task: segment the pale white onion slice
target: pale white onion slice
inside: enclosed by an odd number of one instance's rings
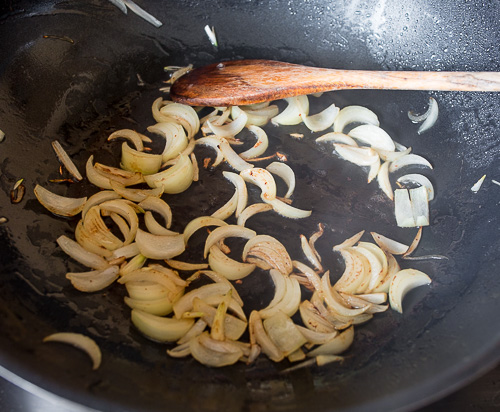
[[[45,337],[42,342],[58,342],[68,344],[73,346],[81,350],[87,354],[90,358],[92,362],[92,369],[94,370],[98,369],[101,363],[102,357],[101,351],[99,347],[94,340],[82,334],[69,332],[58,332]]]
[[[166,228],[170,228],[172,221],[172,214],[170,206],[162,199],[154,196],[155,197],[148,197],[139,203],[139,205],[142,209],[151,211],[160,214],[164,219]]]
[[[387,274],[379,286],[374,289],[373,293],[388,293],[389,291],[390,285],[394,277],[400,270],[399,264],[394,256],[390,253],[386,252],[386,254],[388,265]]]
[[[227,179],[232,183],[233,183],[237,191],[237,206],[235,212],[235,217],[238,218],[240,214],[246,207],[248,200],[248,194],[246,185],[244,179],[239,175],[233,172],[223,171],[223,176]]]
[[[193,165],[189,156],[182,154],[180,154],[175,165],[163,171],[157,173],[144,176],[146,182],[151,188],[162,187],[164,192],[170,194],[177,194],[187,190],[193,181],[194,171]]]
[[[334,246],[333,249],[335,251],[340,251],[343,249],[349,248],[355,245],[361,238],[365,232],[364,230],[357,233],[351,237],[347,239],[340,244]]]
[[[358,147],[358,145],[354,139],[352,137],[340,132],[330,132],[316,139],[317,144],[318,143],[325,142],[329,142],[345,144],[351,146]]]
[[[194,219],[189,222],[186,226],[183,233],[184,241],[186,245],[192,235],[198,230],[203,227],[212,226],[226,226],[227,224],[226,222],[220,219],[209,216],[201,216]]]
[[[366,124],[355,127],[348,134],[348,135],[359,141],[363,142],[376,149],[380,149],[390,151],[395,151],[395,145],[392,139],[387,132],[378,126],[371,124]]]
[[[86,163],[86,176],[89,181],[96,186],[102,189],[108,189],[112,190],[110,183],[110,179],[97,171],[93,164],[93,155],[91,155]]]
[[[434,188],[430,180],[425,176],[421,174],[407,174],[397,179],[397,182],[403,184],[417,184],[426,187],[428,194],[428,200],[430,201],[434,199]]]
[[[118,283],[125,285],[130,282],[153,282],[162,286],[165,290],[168,297],[173,301],[178,301],[180,296],[182,296],[184,291],[184,287],[178,284],[180,279],[177,273],[167,268],[163,268],[166,270],[158,270],[148,267],[143,267],[125,274],[124,274],[118,279]]]
[[[238,116],[231,122],[225,125],[221,126],[216,126],[208,119],[207,124],[213,133],[218,136],[223,137],[232,137],[236,135],[243,130],[247,122],[248,118],[247,114],[243,111],[241,111]]]
[[[122,129],[116,131],[109,135],[107,140],[110,141],[118,138],[122,138],[126,139],[132,143],[137,151],[144,151],[144,146],[143,141],[140,134],[134,130],[128,129]]]
[[[241,177],[246,181],[258,186],[261,190],[261,197],[264,201],[271,200],[276,198],[276,184],[274,178],[271,173],[267,170],[262,168],[253,168],[249,169],[243,170],[240,173]]]
[[[320,332],[312,330],[308,328],[297,325],[297,327],[307,340],[311,344],[316,345],[320,345],[329,342],[334,338],[340,333],[338,331],[326,332]]]
[[[147,301],[158,300],[167,296],[168,296],[168,292],[167,288],[160,284],[152,281],[130,281],[125,283],[125,286],[130,297],[135,300]]]
[[[185,248],[184,239],[182,235],[175,235],[165,236],[153,235],[138,228],[135,240],[136,242],[141,254],[152,259],[168,259],[179,255],[184,252]]]
[[[381,166],[380,157],[379,157],[370,165],[369,170],[369,171],[367,179],[367,183],[372,183],[370,182],[378,176]]]
[[[370,263],[371,269],[370,276],[371,276],[367,290],[366,290],[361,293],[371,293],[383,280],[387,274],[388,266],[387,258],[385,252],[379,247],[375,244],[368,242],[360,242],[356,248],[360,251],[366,250],[370,252],[376,259],[378,263],[374,263],[373,259],[365,253],[365,255],[368,259]]]
[[[271,119],[271,123],[278,125],[296,125],[303,122],[303,116],[307,116],[309,112],[309,104],[308,97],[305,95],[301,96],[298,96],[284,99],[289,104],[283,111],[276,116]]]
[[[312,357],[323,355],[334,355],[342,353],[346,351],[351,345],[354,339],[354,329],[352,326],[347,329],[331,339],[329,342],[327,342],[308,352],[307,356]]]
[[[348,317],[352,317],[363,314],[369,307],[355,309],[349,308],[343,305],[341,298],[336,290],[331,286],[330,281],[330,277],[329,270],[323,274],[321,280],[322,288],[320,294],[324,300],[328,308],[334,312],[342,316]]]
[[[377,115],[369,109],[365,107],[353,105],[342,108],[335,119],[333,127],[335,132],[342,132],[347,125],[351,123],[364,123],[379,126],[379,121]]]
[[[213,167],[217,166],[224,160],[224,156],[222,152],[219,147],[220,141],[221,143],[221,138],[220,138],[216,136],[208,136],[206,137],[200,138],[195,141],[197,145],[204,145],[208,146],[212,148],[216,151],[216,159],[214,160]]]
[[[237,220],[237,224],[240,226],[245,226],[246,222],[248,219],[256,214],[268,211],[273,210],[272,206],[270,204],[264,203],[257,203],[250,205],[243,210],[240,214]]]
[[[389,172],[394,172],[401,169],[401,168],[406,167],[411,165],[415,165],[427,167],[432,169],[433,168],[429,161],[423,157],[419,155],[413,154],[410,153],[399,158],[392,162],[389,168]]]
[[[284,357],[283,353],[270,338],[263,326],[262,320],[258,312],[254,310],[251,313],[249,319],[249,330],[251,343],[253,341],[261,347],[263,353],[275,362],[280,362]]]
[[[242,107],[232,106],[232,115],[234,119],[237,114],[237,109],[244,110],[248,117],[247,126],[263,126],[267,124],[271,118],[279,114],[279,109],[277,105],[269,105],[265,106],[252,108],[248,107]]]
[[[220,144],[219,142],[219,147],[224,157],[224,158],[231,167],[240,172],[244,170],[253,168],[253,165],[247,162],[236,153],[232,148],[227,140],[228,139],[221,139]]]
[[[84,292],[94,292],[102,290],[112,284],[118,277],[119,270],[118,266],[111,266],[105,269],[86,272],[81,272],[77,273],[73,272],[68,272],[65,277],[70,280],[73,286],[78,290]]]
[[[243,356],[243,352],[239,346],[236,343],[229,340],[225,341],[221,341],[213,339],[209,336],[208,332],[204,332],[190,341],[189,344],[190,351],[193,357],[202,364],[213,367],[221,367],[231,365],[237,362]]]
[[[345,248],[340,251],[345,263],[345,269],[340,279],[336,282],[334,286],[336,290],[353,294],[357,293],[358,289],[362,284],[367,282],[368,274],[370,270],[369,263],[366,257],[353,248]]]
[[[212,284],[204,285],[192,290],[185,294],[176,302],[174,304],[173,308],[175,316],[179,319],[182,318],[183,314],[192,310],[193,308],[194,300],[197,298],[203,301],[208,297],[217,295],[217,296],[226,294],[231,288],[231,284],[221,283],[214,283]]]
[[[274,315],[264,320],[263,323],[264,328],[270,338],[285,356],[287,356],[297,350],[307,342],[306,338],[302,335],[290,317],[284,313],[279,311]]]
[[[300,237],[302,250],[307,259],[318,271],[322,272],[323,268],[321,264],[320,259],[318,259],[318,255],[312,247],[305,236],[301,234]]]
[[[207,269],[210,265],[207,263],[192,263],[180,261],[172,259],[165,259],[165,262],[172,268],[177,270],[186,271],[191,271]]]
[[[397,225],[401,227],[415,227],[416,224],[413,213],[411,200],[407,189],[396,189],[394,193],[395,214]]]
[[[287,185],[288,189],[284,197],[287,198],[291,197],[294,191],[295,187],[295,174],[292,168],[286,164],[281,162],[273,162],[267,166],[266,169],[273,174],[279,176]]]
[[[203,319],[199,318],[194,324],[190,330],[182,337],[177,341],[177,344],[180,345],[189,344],[189,341],[193,338],[200,335],[205,329],[207,326],[207,324]]]
[[[423,122],[416,133],[421,134],[429,129],[434,125],[437,120],[439,113],[439,109],[437,101],[433,97],[429,97],[429,106],[426,112],[420,116],[416,116],[412,113],[408,111],[408,116],[413,123]]]
[[[389,198],[391,200],[395,199],[394,198],[394,193],[390,182],[389,175],[389,167],[390,163],[386,161],[380,167],[377,174],[377,181],[379,186],[382,190]]]
[[[213,245],[210,249],[210,252],[208,258],[208,262],[212,270],[222,275],[230,280],[236,280],[241,279],[251,274],[257,265],[237,261],[224,254],[217,245]]]
[[[392,162],[393,162],[401,157],[410,153],[412,149],[410,147],[400,151],[391,151],[379,149],[375,149],[383,161]]]
[[[202,274],[210,278],[213,282],[220,283],[224,284],[228,286],[232,289],[232,298],[237,301],[240,306],[243,306],[243,300],[242,300],[233,284],[227,279],[225,277],[214,271],[208,270],[202,270],[191,276],[194,277],[198,276]]]
[[[274,211],[283,216],[293,219],[298,219],[305,218],[310,216],[312,212],[311,210],[305,210],[297,208],[286,203],[276,198],[272,199],[262,198],[263,201],[271,205]]]
[[[410,255],[411,254],[415,251],[419,244],[421,239],[422,235],[423,226],[420,226],[414,239],[410,245],[407,251],[404,253],[403,258]]]
[[[134,308],[131,312],[131,318],[132,322],[137,329],[149,339],[159,342],[174,342],[178,340],[187,333],[194,323],[194,319],[180,319],[163,317],[154,315]]]
[[[471,187],[471,191],[475,193],[477,193],[480,189],[486,177],[486,174],[485,174]]]
[[[110,183],[113,190],[122,197],[126,199],[130,200],[134,202],[140,202],[144,200],[148,197],[160,197],[163,193],[163,187],[158,187],[153,189],[147,190],[149,189],[128,188],[117,182],[111,181]]]
[[[400,255],[406,253],[408,249],[408,245],[406,245],[382,235],[375,232],[371,232],[372,237],[380,248],[385,251],[391,254]]]
[[[265,308],[260,310],[259,312],[262,319],[267,319],[276,315],[282,313],[290,317],[296,313],[299,308],[301,300],[301,291],[299,282],[295,278],[289,277],[285,277],[286,290],[284,296],[278,302],[272,302]],[[280,276],[284,276],[282,273],[278,272]]]
[[[168,229],[158,222],[151,211],[145,211],[144,216],[144,221],[147,231],[154,235],[160,235],[165,236],[176,235],[179,233]]]
[[[113,190],[102,190],[89,197],[82,210],[82,218],[84,218],[89,209],[102,203],[109,200],[119,199],[121,196]]]
[[[253,147],[239,154],[241,158],[248,160],[262,155],[267,149],[269,144],[267,133],[261,128],[255,125],[247,126],[248,130],[256,136],[257,140]]]
[[[124,303],[132,309],[134,309],[154,315],[159,316],[164,316],[170,314],[172,311],[172,303],[169,297],[165,296],[157,299],[146,300],[142,300],[131,298],[125,295],[124,299]]]
[[[80,263],[90,268],[97,269],[104,269],[109,266],[108,262],[101,256],[86,250],[80,245],[76,242],[64,235],[61,235],[57,240],[58,244],[64,252]]]
[[[128,275],[135,272],[140,273],[139,269],[143,268],[146,262],[147,262],[147,258],[143,255],[139,253],[120,267],[119,273],[122,279]]]
[[[428,197],[428,193],[426,187],[420,186],[421,187],[410,189],[409,190],[413,214],[416,226],[429,226],[429,214]]]
[[[147,128],[148,132],[159,134],[165,138],[165,146],[162,155],[162,162],[165,162],[178,156],[188,145],[188,139],[184,130],[180,124],[175,123],[173,122],[161,122]]]
[[[100,207],[102,211],[114,212],[123,217],[127,222],[130,228],[129,235],[125,238],[124,243],[125,245],[133,242],[139,225],[137,215],[135,210],[131,203],[125,200],[121,199],[117,199],[115,200],[111,200],[101,203]]]
[[[136,243],[134,242],[127,245],[122,246],[122,247],[117,249],[112,252],[111,259],[115,259],[117,258],[124,257],[127,259],[131,258],[139,254],[140,252],[138,247]]]
[[[78,181],[81,181],[83,178],[81,174],[76,166],[67,153],[63,148],[59,142],[56,140],[52,142],[52,145],[57,157],[59,160],[73,177]]]
[[[87,197],[77,198],[71,198],[58,195],[37,184],[34,189],[34,193],[40,203],[48,210],[56,215],[70,217],[76,215],[82,211],[87,201]]]
[[[162,164],[162,156],[160,155],[143,152],[140,152],[132,148],[125,142],[122,145],[121,167],[126,170],[130,171],[139,172],[145,175],[150,175],[158,172]]]
[[[158,122],[163,121],[168,121],[173,119],[181,124],[185,128],[188,139],[192,139],[196,134],[199,131],[200,125],[199,117],[194,108],[190,106],[172,102],[165,101],[163,102],[167,104],[160,108],[160,112],[162,120],[157,120]]]
[[[314,132],[318,132],[323,131],[332,126],[336,117],[338,114],[340,109],[333,104],[331,105],[319,113],[312,115],[303,117],[303,121],[307,128]]]
[[[389,291],[389,300],[391,308],[401,313],[403,312],[402,305],[403,299],[407,292],[414,288],[421,286],[430,284],[431,280],[428,275],[420,271],[413,269],[404,269],[397,273],[392,280]]]
[[[248,228],[236,225],[227,225],[218,227],[212,231],[209,235],[206,240],[204,251],[204,256],[206,259],[209,249],[216,243],[222,239],[229,237],[240,237],[246,239],[250,239],[256,236],[256,232]]]
[[[347,145],[336,143],[334,147],[338,154],[344,159],[357,165],[362,166],[370,166],[375,163],[379,160],[379,155],[374,149],[366,147],[354,147]]]

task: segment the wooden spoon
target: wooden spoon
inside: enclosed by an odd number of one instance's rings
[[[243,105],[295,96],[327,91],[347,89],[430,90],[465,91],[500,91],[500,72],[439,72],[342,70],[319,68],[268,60],[238,60],[214,64],[196,69],[178,79],[172,86],[170,94],[173,100],[184,104],[200,106],[222,106]]]

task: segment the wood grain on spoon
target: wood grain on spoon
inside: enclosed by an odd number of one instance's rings
[[[300,95],[336,90],[355,89],[420,90],[473,91],[500,91],[500,72],[441,72],[342,70],[319,68],[268,60],[238,60],[214,64],[196,69],[178,79],[172,86],[170,94],[173,100],[183,104],[202,106],[225,106],[250,104]]]

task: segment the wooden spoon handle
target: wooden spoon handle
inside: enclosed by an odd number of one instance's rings
[[[197,69],[179,79],[171,89],[171,97],[178,102],[194,105],[220,106],[249,104],[318,92],[347,89],[425,90],[470,91],[500,91],[500,72],[440,72],[341,70],[311,67],[275,61],[261,60],[241,60],[215,64]]]

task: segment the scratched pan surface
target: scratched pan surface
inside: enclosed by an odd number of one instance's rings
[[[499,178],[500,95],[489,93],[430,93],[441,104],[438,122],[430,131],[419,136],[406,114],[407,110],[425,111],[429,92],[350,91],[327,94],[312,102],[312,112],[333,102],[340,106],[359,104],[374,110],[392,137],[430,160],[435,170],[421,170],[435,185],[437,197],[431,204],[431,226],[426,228],[418,254],[445,254],[449,260],[402,263],[429,273],[434,283],[408,295],[403,316],[390,311],[357,329],[356,339],[344,364],[303,370],[289,375],[278,374],[287,364],[273,364],[262,357],[252,366],[240,364],[218,370],[204,367],[191,360],[173,360],[165,355],[166,346],[147,341],[130,325],[129,311],[123,303],[124,290],[117,284],[100,293],[86,294],[75,291],[63,277],[67,270],[84,270],[56,248],[55,240],[60,234],[72,235],[76,220],[53,217],[37,203],[32,190],[37,182],[61,194],[71,196],[89,195],[96,191],[87,182],[71,185],[47,183],[58,176],[58,165],[49,143],[57,138],[82,170],[90,153],[103,163],[118,165],[119,144],[106,143],[107,134],[119,128],[134,128],[142,132],[153,122],[150,107],[165,79],[164,65],[205,64],[234,58],[263,58],[336,68],[424,70],[499,70],[499,3],[420,1],[339,2],[213,1],[137,2],[165,23],[159,30],[130,13],[127,17],[105,0],[87,2],[6,2],[0,23],[0,128],[7,135],[0,147],[0,214],[9,220],[0,227],[2,246],[0,253],[0,360],[2,374],[22,385],[29,382],[57,396],[100,410],[412,410],[456,389],[495,365],[499,357],[500,325],[497,300],[500,293],[499,254],[499,214],[500,188],[490,181]],[[293,258],[300,259],[299,234],[311,234],[319,221],[327,225],[318,247],[334,277],[342,273],[342,262],[330,247],[360,230],[377,231],[407,242],[415,232],[396,228],[391,205],[374,184],[366,185],[366,172],[335,157],[329,147],[314,144],[315,135],[300,127],[267,127],[272,150],[286,153],[298,179],[293,205],[314,210],[311,218],[301,221],[288,220],[269,213],[252,218],[247,225],[259,232],[277,236],[289,249]],[[200,180],[181,196],[166,197],[174,212],[174,229],[180,230],[193,217],[215,211],[233,192],[217,170],[201,170]],[[103,352],[103,365],[94,373],[83,353],[60,345],[41,345],[42,337],[57,331],[84,332],[96,340]],[[264,307],[274,292],[266,273],[257,273],[238,286],[248,309]],[[9,191],[18,178],[24,178],[28,193],[20,204],[10,205]],[[215,26],[220,48],[212,48],[202,28],[207,24]],[[182,257],[194,261],[200,258],[201,235]],[[488,175],[482,189],[475,195],[469,189],[484,174]],[[195,149],[199,159],[211,155],[210,150]],[[301,141],[289,138],[289,132],[305,133]],[[259,194],[251,188],[250,194],[254,200]]]

